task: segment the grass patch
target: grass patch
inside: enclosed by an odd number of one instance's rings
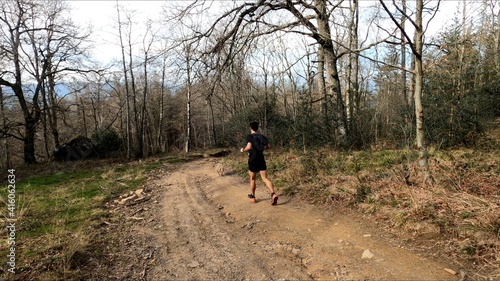
[[[73,279],[79,274],[72,263],[75,253],[81,253],[93,243],[95,232],[95,227],[105,221],[109,214],[104,208],[106,202],[124,193],[138,188],[145,183],[149,173],[155,170],[164,169],[166,164],[184,162],[172,156],[162,159],[154,159],[125,163],[117,162],[113,163],[101,160],[80,162],[60,163],[54,163],[44,166],[33,166],[35,172],[29,173],[23,169],[30,167],[22,167],[18,169],[19,175],[16,182],[16,272],[21,275],[26,274],[37,276],[37,280],[62,280]],[[1,218],[7,218],[7,189],[0,189],[0,196],[3,200],[0,206],[0,214]],[[7,243],[2,243],[0,247],[0,256],[5,257],[8,253]],[[0,235],[7,237],[7,229],[1,228]],[[1,273],[7,277],[14,277],[6,272]]]

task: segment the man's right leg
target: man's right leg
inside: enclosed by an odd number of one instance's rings
[[[273,185],[271,181],[267,178],[267,174],[266,170],[261,170],[260,173],[262,179],[268,188],[271,194],[272,198],[272,205],[276,205],[278,200],[278,196],[275,193]]]
[[[263,181],[266,185],[272,195],[274,192],[274,188],[272,182],[268,179],[267,175],[267,171],[266,170],[262,170],[261,172],[260,170],[260,175]]]

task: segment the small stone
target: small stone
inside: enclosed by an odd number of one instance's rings
[[[296,248],[294,248],[293,247],[292,252],[294,255],[298,255],[300,253],[300,249]]]
[[[363,237],[368,238],[366,237],[370,237],[373,235],[369,234],[364,234]]]
[[[198,262],[194,261],[190,263],[187,265],[189,268],[196,268],[200,266],[200,264]]]
[[[452,275],[457,275],[457,272],[453,270],[448,268],[444,268],[444,270]]]
[[[134,193],[135,195],[140,196],[144,191],[144,189],[137,189]]]
[[[366,250],[362,253],[362,257],[360,258],[365,259],[369,259],[373,258],[374,254],[368,249]]]

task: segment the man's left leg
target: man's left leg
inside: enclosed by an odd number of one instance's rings
[[[249,170],[250,184],[250,190],[251,192],[248,196],[251,202],[256,203],[255,195],[256,187],[256,177],[257,173]]]

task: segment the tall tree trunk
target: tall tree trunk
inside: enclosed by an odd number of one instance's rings
[[[24,147],[24,159],[25,163],[29,164],[33,164],[36,163],[35,150],[35,144],[36,126],[38,122],[39,121],[34,118],[30,118],[26,121],[27,123],[25,126],[24,144],[23,149]]]
[[[134,119],[135,129],[135,133],[137,144],[135,151],[135,158],[141,158],[143,149],[143,143],[140,130],[140,120],[138,105],[136,84],[134,72],[133,67],[133,59],[132,40],[131,35],[132,37],[132,22],[130,18],[129,20],[128,43],[129,67],[131,87],[132,99]]]
[[[359,91],[359,54],[351,52],[348,57],[347,75],[347,79],[345,91],[346,95],[345,99],[346,105],[346,114],[347,126],[350,132],[353,132],[355,120],[353,116],[358,109],[359,104],[354,101],[360,100],[358,99]],[[349,36],[349,47],[352,51],[358,49],[358,34],[359,12],[359,7],[358,0],[353,0],[350,4],[350,13]],[[353,134],[351,137],[356,138]]]
[[[49,110],[47,110],[51,113],[48,115],[50,127],[52,134],[54,143],[54,147],[60,147],[60,141],[58,125],[58,116],[57,118],[58,106],[56,97],[55,86],[54,76],[51,72],[48,76],[48,95],[50,106]]]
[[[43,85],[41,90],[42,94],[42,100],[43,110],[44,114],[42,114],[42,118],[43,134],[45,153],[47,158],[51,157],[50,156],[50,152],[49,145],[50,141],[48,135],[48,125],[50,117],[49,106],[47,100],[47,95],[45,85]]]
[[[433,181],[429,168],[428,162],[428,158],[425,140],[424,114],[424,110],[422,102],[423,88],[423,64],[422,60],[423,56],[423,37],[424,33],[423,18],[424,0],[416,0],[416,11],[414,23],[415,31],[413,41],[412,43],[405,30],[395,18],[385,4],[383,0],[379,0],[379,1],[385,10],[409,42],[412,50],[412,60],[414,83],[414,99],[416,123],[416,143],[419,154],[419,165],[422,173],[423,179],[425,183],[432,183]]]
[[[268,90],[269,92],[268,85],[268,74],[266,70],[265,69],[264,70],[265,66],[263,66],[264,74],[264,96],[265,94],[264,101],[264,111],[263,122],[261,122],[262,126],[261,127],[262,132],[264,132],[264,134],[267,134],[267,119],[268,99]]]
[[[117,13],[118,27],[120,43],[122,58],[122,65],[124,77],[125,86],[126,112],[126,130],[127,138],[126,136],[127,145],[126,143],[127,153],[127,158],[130,159],[131,157],[131,137],[130,102],[130,98],[128,78],[128,74],[126,66],[125,46],[123,40],[122,29],[122,25],[120,17],[120,10],[118,4],[118,0],[116,5],[117,9]]]
[[[32,98],[31,108],[27,101],[22,88],[22,80],[21,59],[19,53],[21,44],[20,35],[22,30],[19,21],[16,26],[10,30],[10,41],[12,45],[12,54],[13,58],[15,82],[12,83],[0,77],[0,85],[2,85],[10,87],[18,100],[20,106],[23,113],[24,125],[24,131],[22,135],[23,147],[23,158],[25,163],[30,164],[36,163],[35,150],[35,146],[36,126],[41,117],[41,112],[39,106],[39,84]],[[23,15],[21,15],[19,20],[20,22]]]
[[[404,100],[404,103],[407,109],[408,114],[409,114],[411,106],[412,101],[408,95],[407,86],[407,79],[406,56],[406,49],[407,41],[402,31],[400,32],[401,46],[401,67],[402,69],[401,74],[402,96]],[[403,14],[401,17],[401,27],[405,30],[406,22],[406,0],[402,0],[402,8]],[[410,118],[409,119],[407,115],[407,124]]]
[[[82,116],[81,116],[84,129],[84,136],[87,137],[88,135],[88,131],[86,119],[85,105],[82,98],[80,98],[80,105],[82,109]]]
[[[4,161],[5,167],[3,168],[10,168],[12,164],[11,159],[10,155],[11,155],[7,136],[2,139],[3,146],[5,151],[4,156],[5,154],[5,163]],[[7,128],[7,120],[5,115],[4,104],[4,98],[2,88],[2,86],[0,86],[0,116],[2,116],[2,120],[3,128]]]
[[[414,96],[415,100],[416,128],[416,135],[417,147],[419,151],[419,163],[425,183],[432,183],[433,180],[429,171],[428,158],[425,140],[424,119],[424,111],[422,103],[423,85],[423,64],[422,60],[423,48],[423,35],[424,31],[423,26],[423,0],[417,0],[416,22],[415,51],[416,51],[415,58],[415,92]]]
[[[190,66],[191,60],[190,62],[191,56],[191,47],[189,44],[188,46],[185,51],[186,51],[186,60],[187,72],[187,76],[186,107],[186,136],[185,143],[184,147],[185,153],[189,153],[191,145],[191,89],[191,64]]]
[[[139,126],[139,130],[138,137],[139,137],[138,142],[139,144],[137,157],[142,158],[144,155],[144,149],[145,129],[144,131],[145,126],[146,114],[147,96],[148,90],[149,92],[148,85],[148,74],[147,70],[148,58],[148,51],[145,51],[144,70],[144,84],[142,102],[142,106],[140,114],[141,118]]]
[[[159,125],[158,132],[157,141],[158,149],[159,147],[162,152],[165,152],[165,148],[163,145],[162,138],[163,130],[164,108],[164,102],[166,90],[165,88],[166,76],[166,57],[163,58],[162,69],[161,87],[160,96],[160,102],[159,117],[158,115],[159,121]]]
[[[318,59],[317,64],[318,73],[317,74],[318,89],[319,95],[319,99],[322,99],[321,106],[321,110],[324,120],[325,125],[325,129],[329,128],[328,108],[328,104],[327,102],[328,98],[326,89],[325,74],[323,47],[320,45],[318,48],[317,55]]]
[[[217,144],[215,122],[214,110],[212,101],[213,95],[213,91],[206,99],[206,100],[208,107],[208,115],[209,117],[207,121],[207,132],[210,137],[210,135],[212,136],[208,139],[211,139],[210,145],[215,144]],[[212,92],[214,89],[214,87],[212,87]]]
[[[340,137],[342,144],[345,140],[345,137],[349,135],[347,124],[347,117],[342,95],[339,73],[337,68],[338,58],[334,49],[333,43],[330,30],[328,13],[326,7],[326,0],[315,0],[315,5],[319,12],[316,17],[318,28],[319,38],[317,39],[322,46],[326,75],[327,88],[326,90],[329,97],[335,98],[335,107],[336,121],[334,133],[334,138]],[[335,145],[339,144],[336,140]]]

